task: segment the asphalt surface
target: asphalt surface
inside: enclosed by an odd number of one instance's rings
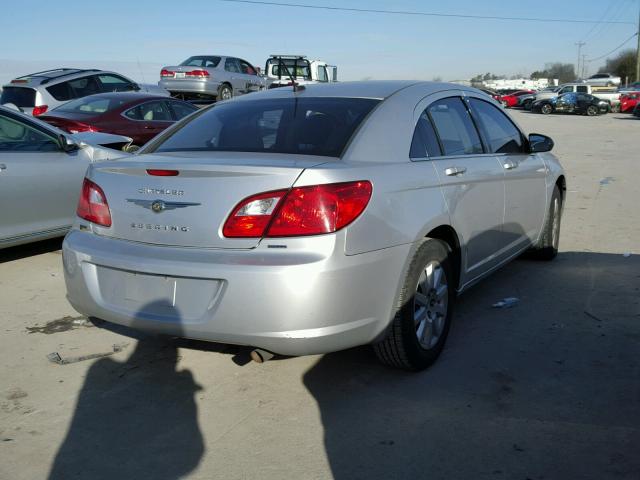
[[[0,251],[0,478],[13,480],[52,479],[428,479],[640,479],[640,189],[639,121],[618,113],[597,118],[538,115],[514,111],[513,116],[527,131],[550,134],[556,142],[555,151],[567,170],[568,196],[561,231],[561,253],[551,264],[518,259],[460,297],[448,343],[439,361],[429,370],[415,375],[380,366],[367,346],[324,356],[276,359],[262,365],[248,362],[248,350],[224,345],[145,337],[130,331],[89,323],[66,303],[58,240]],[[520,301],[511,309],[491,309],[493,303],[512,295]]]

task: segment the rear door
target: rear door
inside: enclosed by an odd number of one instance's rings
[[[528,143],[523,134],[505,113],[490,103],[478,98],[470,97],[468,101],[477,124],[488,148],[497,158],[504,171],[505,177],[505,209],[503,225],[504,240],[507,245],[506,255],[514,253],[529,245],[536,240],[543,224],[546,208],[546,167],[542,159],[536,154],[529,153]]]
[[[172,124],[174,120],[166,101],[162,100],[153,100],[141,104],[129,109],[123,113],[124,117],[130,120],[122,130],[114,131],[113,133],[132,137],[136,145],[140,146],[145,143]]]
[[[228,75],[228,79],[232,86],[234,96],[239,95],[245,93],[246,82],[244,76],[241,72],[241,68],[238,58],[228,57],[225,60],[224,68]]]
[[[83,177],[88,164],[86,153],[82,151],[67,153],[61,150],[56,135],[16,116],[0,111],[0,237],[5,240],[37,233],[67,228],[72,224]]]
[[[505,244],[502,232],[502,227],[504,208],[504,171],[494,155],[485,153],[480,137],[467,108],[460,96],[450,96],[433,101],[426,107],[425,114],[432,124],[436,133],[440,151],[432,160],[437,170],[453,227],[460,234],[463,251],[463,261],[462,284],[486,272],[498,263],[499,255]]]
[[[246,83],[244,90],[244,93],[248,93],[257,91],[261,90],[262,82],[258,74],[256,68],[247,62],[241,59],[238,60],[242,74]]]

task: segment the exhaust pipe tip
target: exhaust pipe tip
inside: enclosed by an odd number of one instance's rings
[[[269,360],[274,357],[274,354],[268,351],[260,349],[255,349],[251,351],[250,355],[252,360],[257,363],[261,364]]]

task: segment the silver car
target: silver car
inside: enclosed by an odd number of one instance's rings
[[[554,142],[542,134],[525,135],[497,103],[478,90],[447,83],[388,81],[312,85],[296,92],[288,88],[275,89],[212,106],[175,125],[148,144],[134,159],[93,165],[88,172],[78,210],[81,214],[63,244],[64,269],[69,301],[80,313],[135,328],[198,339],[257,347],[261,351],[292,355],[324,353],[371,343],[383,362],[415,371],[430,366],[442,349],[449,330],[455,296],[499,267],[528,250],[541,259],[552,259],[557,253],[561,213],[566,190],[562,167],[550,152]]]
[[[8,108],[0,107],[0,249],[11,246],[63,235],[68,231],[74,220],[78,196],[87,167],[92,162],[120,157],[126,154],[111,149],[88,145],[80,140],[92,138],[94,145],[105,144],[116,146],[130,143],[131,138],[100,133],[71,135],[34,118]]]
[[[49,111],[73,99],[79,98],[93,94],[109,92],[140,91],[141,87],[135,82],[117,73],[95,69],[60,68],[30,74],[13,79],[8,85],[4,85],[0,99],[0,104],[11,104],[17,106],[25,113],[36,116]]]
[[[239,58],[227,56],[201,55],[190,57],[179,65],[175,66],[166,66],[162,68],[158,85],[169,92],[172,96],[185,100],[227,100],[235,96],[266,89],[266,80],[258,74],[258,69],[254,67],[248,62]]]

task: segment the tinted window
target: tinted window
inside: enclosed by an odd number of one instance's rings
[[[273,64],[272,71],[272,76],[278,76],[287,77],[290,75],[298,77],[302,77],[310,80],[311,76],[309,63],[307,60],[283,59],[280,61],[273,59],[267,61],[267,74],[269,71],[269,65]]]
[[[233,58],[227,58],[225,61],[225,67],[224,67],[226,71],[234,73],[240,73],[240,66],[237,59]]]
[[[0,151],[30,152],[49,151],[59,151],[59,145],[55,139],[34,128],[27,124],[2,115],[0,115]]]
[[[130,81],[124,78],[117,76],[116,75],[104,75],[98,75],[102,87],[102,91],[109,92],[117,92],[130,91],[134,90],[135,85]]]
[[[148,121],[173,121],[172,117],[164,101],[150,101],[139,105],[124,112],[125,116],[133,120]]]
[[[565,87],[561,89],[558,92],[559,95],[562,94],[569,92],[571,92],[573,88],[571,87]],[[585,86],[584,88],[586,88]]]
[[[198,108],[192,105],[185,102],[170,101],[169,104],[175,115],[175,120],[179,120],[192,113],[198,110]]]
[[[0,99],[0,104],[11,103],[19,107],[31,108],[35,106],[35,99],[36,91],[30,88],[12,87],[4,87]]]
[[[480,127],[489,145],[492,152],[499,153],[522,153],[524,143],[520,132],[504,113],[493,105],[481,100],[471,98],[470,102],[475,113]]]
[[[74,98],[73,92],[69,85],[69,82],[64,82],[45,88],[56,100],[61,101],[66,101]]]
[[[579,92],[587,93],[588,91],[588,86],[577,86],[576,91]]]
[[[174,131],[160,143],[152,146],[148,151],[166,152],[175,151],[229,151],[286,153],[337,157],[341,155],[349,140],[358,126],[379,101],[371,99],[337,98],[280,98],[276,99],[230,102],[218,104],[186,121],[182,127]]]
[[[77,98],[86,96],[98,93],[100,93],[100,88],[94,75],[77,79],[71,80],[68,83],[73,92],[72,98]]]
[[[431,123],[425,111],[419,118],[414,132],[410,152],[410,158],[423,158],[426,156],[437,156],[441,155],[441,152],[435,132]]]
[[[180,64],[182,66],[188,66],[209,67],[213,68],[218,66],[218,65],[222,57],[214,56],[194,56],[189,58]]]
[[[318,81],[321,82],[327,82],[328,80],[327,72],[325,67],[323,66],[319,66],[317,70],[318,77]]]
[[[454,155],[473,154],[484,153],[480,139],[466,108],[461,99],[456,97],[440,100],[435,102],[427,108],[428,113],[436,130],[445,155]]]

